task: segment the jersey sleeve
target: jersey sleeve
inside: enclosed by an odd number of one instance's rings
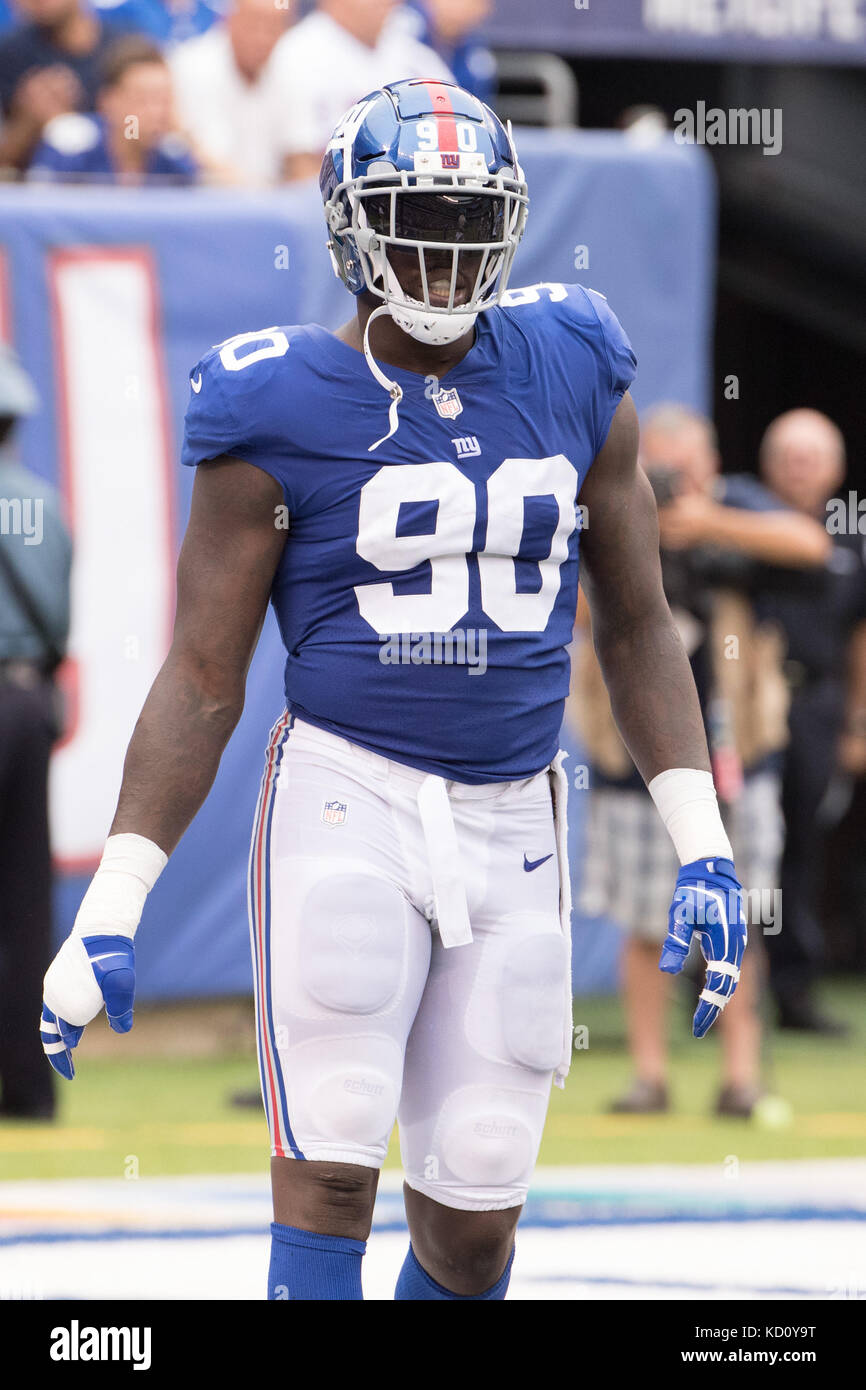
[[[288,499],[288,461],[284,417],[280,407],[287,389],[284,366],[289,343],[283,330],[277,328],[241,335],[209,350],[190,373],[190,394],[185,419],[181,464],[192,467],[225,455],[237,457],[266,471],[278,481]]]
[[[218,349],[213,348],[197,363],[190,376],[190,394],[185,419],[181,463],[187,466],[194,466],[227,454],[232,455],[246,449],[248,442],[237,418],[234,406],[224,382],[218,356]]]
[[[637,361],[630,342],[618,319],[601,293],[590,289],[582,289],[595,321],[595,347],[598,363],[598,377],[596,393],[596,454],[600,451],[606,440],[615,411],[636,376]]]

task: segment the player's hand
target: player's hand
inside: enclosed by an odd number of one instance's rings
[[[662,949],[659,970],[673,974],[680,973],[688,954],[693,934],[697,934],[707,966],[706,979],[694,1017],[693,1032],[695,1037],[704,1037],[736,989],[742,960],[748,937],[740,885],[732,861],[725,859],[698,860],[680,868],[669,916],[668,933]]]
[[[52,1067],[67,1080],[72,1080],[75,1074],[71,1051],[79,1044],[85,1026],[105,1006],[110,1026],[115,1032],[126,1033],[132,1028],[135,981],[134,943],[129,937],[121,935],[97,935],[82,937],[73,934],[66,939],[45,975],[42,1018],[40,1032],[44,1050]]]

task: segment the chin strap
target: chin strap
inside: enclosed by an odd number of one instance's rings
[[[395,433],[399,425],[398,408],[403,396],[402,388],[396,381],[387,377],[377,365],[369,345],[369,335],[372,322],[379,316],[390,313],[389,305],[383,303],[370,314],[365,327],[363,342],[363,350],[368,367],[379,385],[388,392],[391,398],[391,404],[389,408],[389,429],[387,433],[368,447],[368,452],[373,451]]]

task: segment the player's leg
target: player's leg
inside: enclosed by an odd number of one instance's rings
[[[405,1041],[426,979],[430,947],[430,926],[409,903],[400,885],[400,862],[390,810],[382,790],[363,780],[360,765],[306,745],[302,735],[277,726],[272,740],[252,845],[250,901],[262,1093],[272,1137],[274,1216],[269,1292],[271,1298],[348,1300],[362,1297],[360,1271],[378,1178],[395,1117],[401,1087]]]
[[[268,1277],[268,1299],[347,1301],[362,1299],[361,1264],[370,1231],[379,1169],[358,1165],[272,1157],[271,1172],[274,1218],[271,1229],[271,1253]]]
[[[380,1170],[362,1165],[311,1160],[300,1162],[293,1158],[272,1157],[271,1162],[271,1180],[275,1221],[296,1228],[327,1233],[356,1240],[366,1240],[369,1235]]]
[[[515,1233],[540,1143],[554,1070],[565,1067],[571,1044],[569,956],[563,924],[571,911],[562,905],[557,843],[548,780],[545,776],[494,798],[451,803],[469,879],[469,902],[474,938],[471,945],[446,949],[435,935],[429,977],[408,1044],[399,1118],[402,1154],[409,1191],[406,1204],[411,1244],[397,1287],[397,1299],[504,1299],[509,1280]]]
[[[497,1211],[465,1211],[448,1207],[404,1183],[404,1198],[411,1239],[410,1249],[403,1266],[396,1292],[398,1300],[427,1300],[459,1297],[494,1301],[504,1298],[513,1261],[515,1232],[523,1209],[522,1204]]]

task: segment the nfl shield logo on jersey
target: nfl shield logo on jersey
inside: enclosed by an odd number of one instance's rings
[[[456,389],[442,389],[431,397],[439,415],[444,418],[454,418],[462,412],[463,407]]]
[[[322,813],[322,819],[323,823],[329,826],[334,827],[344,824],[347,816],[347,804],[336,800],[324,802]]]

